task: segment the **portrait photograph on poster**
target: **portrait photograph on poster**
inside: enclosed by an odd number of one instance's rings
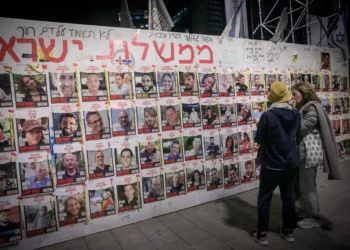
[[[173,67],[169,66],[160,66],[157,72],[158,76],[157,77],[158,81],[159,93],[160,97],[178,97],[180,96],[178,79],[178,74],[177,70]]]
[[[348,92],[349,90],[348,76],[341,76],[340,81],[341,88],[341,92]]]
[[[263,74],[255,72],[252,74],[250,74],[251,93],[251,95],[255,96],[258,95],[265,95],[266,91],[265,90],[265,82],[263,76]]]
[[[132,75],[131,68],[125,65],[114,65],[116,66],[108,67],[108,79],[110,95],[110,100],[132,99],[133,99],[133,90]]]
[[[187,96],[199,96],[199,91],[197,75],[197,69],[196,69],[191,65],[184,66],[180,65],[179,68],[180,89],[181,95],[182,97]]]
[[[54,145],[54,153],[56,169],[57,181],[58,186],[80,183],[84,182],[86,180],[85,171],[85,166],[84,157],[81,145],[77,143],[73,144],[61,145]]]
[[[332,75],[332,91],[340,91],[341,86],[340,83],[340,75]]]
[[[323,107],[327,114],[331,114],[332,112],[332,105],[330,93],[317,93],[317,94],[321,100],[322,104]]]
[[[220,114],[221,122],[220,120],[221,126],[221,128],[237,126],[237,119],[236,110],[236,106],[234,103],[232,98],[225,98],[221,97],[219,100],[220,110]]]
[[[223,154],[223,158],[226,159],[230,159],[233,157],[238,155],[239,154],[238,139],[238,133],[236,128],[225,128],[227,129],[222,129],[220,135],[221,133],[221,138]]]
[[[189,161],[203,158],[202,134],[201,131],[203,131],[199,128],[194,128],[190,129],[185,129],[183,132],[184,147],[185,157],[185,161]]]
[[[172,165],[168,167],[165,173],[166,194],[167,198],[173,197],[186,194],[186,185],[185,180],[186,182],[185,173],[181,164],[179,165]]]
[[[73,186],[65,189],[65,193],[59,194],[56,195],[57,201],[57,206],[59,223],[59,227],[67,226],[79,223],[86,222],[86,212],[84,196],[83,189],[81,186]]]
[[[203,129],[207,129],[220,128],[220,108],[217,99],[207,98],[205,99],[201,99],[201,103],[202,119]]]
[[[323,72],[322,77],[323,82],[322,83],[322,91],[325,92],[331,92],[332,90],[331,78],[329,74]]]
[[[181,123],[182,125],[181,118],[181,103],[179,99],[177,98],[162,98],[159,102],[160,106],[161,118],[162,131],[178,130],[182,128]]]
[[[49,67],[49,76],[50,90],[51,102],[52,104],[63,103],[78,103],[78,95],[77,80],[76,82],[77,77],[75,73],[75,69],[73,66],[61,65],[57,65]]]
[[[137,180],[135,176],[131,177],[123,178],[121,179],[119,184],[119,180],[117,181],[118,183],[117,187],[118,205],[118,212],[120,213],[129,211],[142,208],[141,194],[140,183],[138,179]]]
[[[16,163],[16,159],[10,154],[12,153],[0,153],[0,184],[1,182],[0,189],[0,197],[18,194],[17,172]]]
[[[13,80],[15,95],[16,104],[16,108],[25,108],[44,107],[48,107],[49,103],[48,104],[47,81],[47,75],[42,65],[37,64],[37,67],[27,64],[29,65],[20,65],[12,68],[13,76]]]
[[[321,91],[322,87],[321,80],[321,75],[318,73],[314,74],[313,73],[312,78],[311,85],[313,86],[316,92],[317,92]]]
[[[255,157],[255,179],[257,180],[261,179],[260,178],[261,164],[260,164],[258,159]]]
[[[204,162],[199,160],[196,161],[186,162],[186,166],[187,188],[187,192],[191,192],[203,189],[205,189],[206,184],[205,183],[204,166]]]
[[[342,109],[342,113],[344,114],[348,114],[349,112],[349,98],[347,93],[342,93],[341,99]]]
[[[162,158],[161,143],[160,139],[157,134],[151,134],[149,135],[141,135],[140,134],[139,139],[140,161],[141,169],[144,169],[157,167],[162,166]]]
[[[94,103],[87,103],[83,105],[83,112],[85,128],[85,137],[86,141],[95,140],[106,139],[111,138],[110,119],[110,115],[105,103],[101,102]]]
[[[38,152],[36,153],[32,153],[20,154],[18,157],[20,175],[22,195],[23,197],[46,193],[50,193],[54,191],[53,184],[53,173],[51,164],[50,159],[51,161],[50,155],[46,152]]]
[[[331,70],[330,59],[330,54],[327,52],[321,52],[321,69],[326,69]]]
[[[104,70],[102,66],[96,65],[90,65],[88,66],[83,65],[79,66],[80,74],[80,80],[81,96],[83,102],[87,102],[106,101],[108,100],[107,94],[107,90],[106,81]]]
[[[221,158],[222,156],[221,140],[219,131],[217,130],[208,130],[210,131],[205,131],[203,132],[204,148],[205,156],[205,160],[209,160],[214,159]]]
[[[6,69],[8,69],[10,72],[11,68],[8,66],[2,66],[4,67],[0,67],[0,107],[12,107],[13,105],[13,101],[11,83],[11,77],[9,73]]]
[[[277,74],[272,72],[272,71],[267,74],[265,74],[265,86],[266,94],[269,94],[270,92],[270,88],[273,83],[276,82],[276,76]],[[284,80],[283,82],[285,82]]]
[[[333,109],[333,113],[334,115],[339,114],[343,113],[342,112],[341,107],[341,98],[339,94],[332,93],[332,99],[333,103],[332,105]]]
[[[14,151],[16,150],[15,145],[15,134],[13,122],[13,119],[9,111],[5,110],[0,110],[0,152],[5,152]]]
[[[218,69],[218,73],[219,91],[219,95],[220,97],[235,96],[235,90],[234,86],[235,76],[233,69],[234,68],[220,68]]]
[[[183,128],[201,127],[201,112],[200,108],[199,99],[198,97],[182,97],[181,103],[182,105],[182,116]]]
[[[240,177],[239,164],[237,160],[235,159],[230,159],[232,160],[225,161],[223,165],[224,179],[224,188],[227,189],[235,187],[239,185],[240,185]]]
[[[12,197],[7,197],[0,200],[0,245],[2,245],[22,240],[21,221],[21,216],[20,207],[16,196],[10,196]]]
[[[112,148],[109,148],[109,143],[105,141],[101,141],[99,142],[90,142],[85,145],[87,163],[89,174],[89,179],[95,179],[108,177],[116,175],[114,173],[113,155]]]
[[[333,129],[335,134],[335,136],[340,136],[341,134],[341,124],[340,115],[333,115],[332,118]]]
[[[217,75],[213,68],[206,68],[202,69],[199,69],[198,77],[200,90],[202,99],[203,98],[208,97],[217,97],[219,96]]]
[[[241,184],[246,183],[248,183],[254,181],[255,179],[254,170],[255,172],[254,165],[254,159],[252,159],[251,155],[246,155],[244,156],[240,156],[239,160],[240,162],[240,168],[241,180]]]
[[[253,119],[253,123],[256,124],[258,123],[263,112],[267,111],[266,98],[265,96],[255,96],[253,97],[252,98],[252,103]]]
[[[114,101],[110,103],[111,114],[112,120],[112,132],[113,136],[123,136],[136,135],[136,128],[135,109],[134,105],[131,101],[125,100],[126,101],[119,100],[121,101],[114,102]]]
[[[19,153],[34,151],[46,150],[51,148],[50,138],[48,110],[32,109],[28,110],[16,110],[15,114],[16,118],[17,133],[19,149]]]
[[[348,117],[350,117],[347,113],[347,115],[343,115],[342,120],[342,133],[343,135],[348,134],[350,133],[350,118]]]
[[[305,73],[304,71],[302,75],[301,73],[301,82],[311,84],[312,80],[311,74],[306,73],[309,71],[305,71]]]
[[[222,166],[219,160],[213,160],[211,161],[206,161],[204,164],[204,166],[206,174],[206,183],[207,191],[209,191],[221,188],[223,187],[223,175]]]
[[[90,212],[90,218],[93,219],[104,217],[116,214],[115,201],[115,194],[113,188],[113,186],[107,187],[112,184],[111,183],[107,183],[102,181],[103,182],[100,182],[94,183],[94,188],[93,185],[89,184],[88,191],[89,202]]]
[[[58,105],[52,105],[51,107],[52,111],[53,125],[55,141],[56,144],[59,144],[73,142],[81,142],[82,140],[81,124],[82,124],[80,117],[81,116],[76,105],[77,104],[60,104]]]
[[[137,100],[136,105],[137,118],[137,122],[138,134],[142,134],[155,133],[160,132],[159,114],[158,111],[158,102],[154,100],[148,99],[150,100]]]
[[[149,66],[142,66],[140,67],[135,69],[134,72],[134,81],[136,92],[136,98],[138,99],[157,98],[158,96],[157,82],[155,70],[153,67]]]
[[[253,137],[252,128],[249,126],[243,126],[239,128],[238,129],[238,133],[239,149],[239,154],[245,154],[252,153],[253,151]]]
[[[45,234],[50,233],[57,231],[57,227],[55,207],[55,202],[51,200],[50,196],[41,196],[39,197],[35,197],[27,199],[23,202],[24,212],[25,216],[26,234],[27,238],[28,238]]]
[[[139,165],[139,147],[138,149],[139,144],[138,137],[122,137],[113,142],[113,146],[115,159],[116,171],[116,175],[119,176],[135,174],[140,172]]]
[[[183,139],[181,134],[177,131],[170,131],[168,132],[164,132],[162,135],[162,149],[164,161],[164,165],[169,164],[180,162],[184,162],[183,149]]]
[[[143,193],[143,200],[144,204],[145,204],[158,201],[163,200],[165,199],[164,184],[164,179],[163,175],[160,171],[159,169],[153,169],[149,171],[145,170],[142,173],[142,181],[143,189],[142,187]]]
[[[246,73],[245,72],[241,72],[234,75],[236,76],[235,83],[236,95],[239,96],[248,96],[250,95],[250,91],[249,80],[248,82],[249,77],[246,77]]]
[[[238,126],[247,125],[252,124],[253,122],[251,111],[251,100],[245,97],[238,97],[236,100],[237,112],[237,116]]]

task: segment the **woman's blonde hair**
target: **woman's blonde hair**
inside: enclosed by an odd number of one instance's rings
[[[310,83],[301,82],[296,84],[292,87],[292,93],[293,91],[297,91],[301,94],[302,98],[301,102],[296,105],[299,109],[305,105],[307,103],[311,101],[316,101],[321,103],[321,101],[319,97],[317,95],[313,87]]]

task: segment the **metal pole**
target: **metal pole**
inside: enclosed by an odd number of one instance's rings
[[[294,39],[294,32],[293,28],[294,24],[293,23],[292,8],[292,4],[291,0],[289,0],[291,14],[290,12],[291,27],[292,37],[292,42],[293,44],[295,40]],[[289,38],[287,36],[284,41],[285,41]]]
[[[333,14],[329,16],[324,18],[322,16],[322,20],[325,19],[327,19],[334,16],[339,15],[336,13],[334,14]],[[294,29],[294,30],[298,30],[298,29],[306,27],[308,25],[304,25],[300,26]],[[321,22],[318,20],[316,21],[310,22],[309,25],[316,23],[317,23]],[[320,27],[322,28],[321,25]]]
[[[250,0],[250,11],[251,25],[252,35],[251,39],[255,39],[254,38],[255,31],[253,31],[254,26],[253,19],[253,11],[252,4],[252,0]]]
[[[287,16],[288,15],[299,10],[299,9],[303,9],[305,7],[299,7],[293,10],[294,11],[287,12]],[[280,17],[278,17],[273,19],[272,19],[266,22],[263,23],[266,24],[267,24],[276,20],[280,19]]]
[[[338,19],[336,18],[334,18],[330,25],[327,27],[332,27],[333,24],[337,19],[338,21],[339,22],[341,18],[340,19],[340,15]],[[327,34],[327,32],[325,32],[325,33],[321,38],[318,44],[317,45],[318,47],[321,43],[321,42],[323,39]]]
[[[279,0],[277,0],[273,7],[272,7],[270,11],[266,17],[264,21],[264,24],[274,9],[277,4],[278,4]]]
[[[263,32],[262,19],[261,3],[261,0],[258,0],[259,6],[259,11],[260,21],[261,35],[261,39],[264,40]]]
[[[306,0],[307,14],[306,12],[307,31],[306,30],[307,36],[307,41],[308,43],[306,44],[310,45],[311,43],[311,35],[310,26],[310,22],[309,7],[308,0]]]

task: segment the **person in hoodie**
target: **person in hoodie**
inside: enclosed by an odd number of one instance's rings
[[[283,223],[282,227],[277,228],[276,233],[289,242],[295,242],[293,231],[296,225],[295,197],[294,192],[300,160],[299,150],[296,139],[300,129],[300,114],[290,106],[291,94],[288,90],[285,82],[276,82],[271,85],[270,93],[268,95],[268,101],[272,103],[271,107],[265,112],[261,116],[258,126],[255,140],[260,146],[258,157],[258,163],[261,164],[260,181],[258,197],[258,229],[250,232],[250,237],[262,245],[268,245],[266,233],[269,229],[269,221],[271,201],[274,190],[279,186],[283,204],[282,209],[283,217]]]
[[[339,167],[339,155],[332,124],[326,112],[323,108],[321,101],[317,96],[315,91],[311,85],[307,83],[298,83],[292,88],[292,92],[295,102],[295,106],[299,111],[301,115],[301,130],[298,138],[301,160],[299,171],[297,193],[299,197],[300,210],[298,215],[302,220],[298,221],[297,225],[303,229],[309,229],[322,226],[318,214],[319,210],[318,197],[316,183],[317,168],[323,165],[323,171],[329,174],[328,179],[333,180],[340,180]],[[308,136],[314,136],[319,139],[313,141],[320,145],[318,152],[316,147],[316,151],[312,152],[312,146],[306,145],[304,140]],[[320,159],[320,162],[311,160],[313,158]]]

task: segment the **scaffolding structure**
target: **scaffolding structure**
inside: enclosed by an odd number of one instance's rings
[[[287,7],[288,25],[282,35],[281,41],[295,43],[295,33],[301,30],[305,33],[307,38],[304,44],[311,45],[311,26],[319,23],[322,30],[323,30],[324,34],[320,36],[318,43],[312,43],[315,45],[320,46],[323,39],[328,39],[334,28],[341,19],[341,0],[329,0],[328,4],[332,4],[332,8],[328,8],[326,12],[331,12],[330,15],[324,16],[318,14],[313,7],[312,4],[318,0],[291,0],[285,1],[277,0],[267,14],[263,12],[265,1],[271,3],[271,1],[265,0],[252,0],[250,6],[251,23],[252,33],[252,38],[261,38],[261,40],[268,40],[270,35],[266,35],[266,32],[273,36],[276,31],[276,27],[281,15],[281,8]],[[254,25],[253,20],[254,10],[256,10],[256,4],[252,1],[257,1],[259,18],[259,23]],[[310,9],[318,19],[314,21],[310,21]],[[326,20],[327,18],[329,22],[326,28],[323,24],[323,20]],[[260,37],[259,36],[259,30],[260,32]]]

